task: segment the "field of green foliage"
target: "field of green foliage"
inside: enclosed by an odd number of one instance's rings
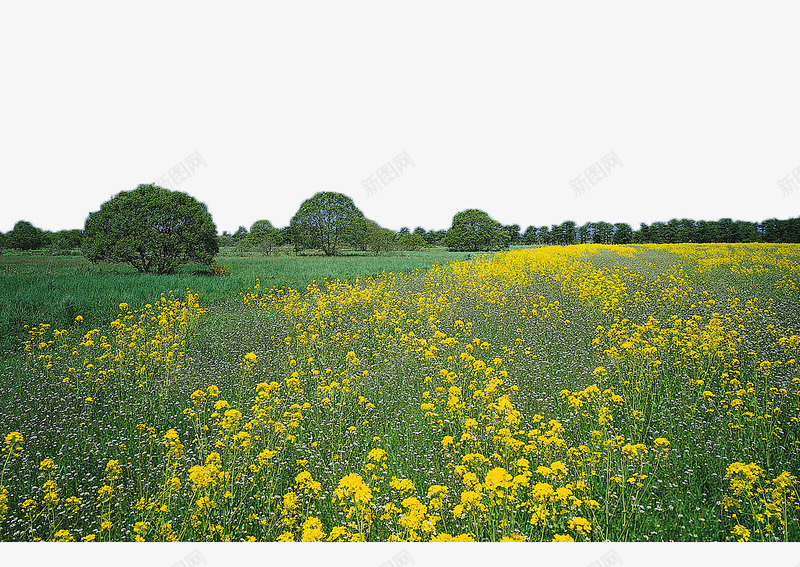
[[[76,257],[3,256],[0,280],[6,350],[0,383],[0,418],[3,447],[0,480],[0,540],[15,541],[800,541],[800,378],[796,361],[800,347],[800,246],[767,244],[531,247],[466,259],[439,251],[398,256],[292,257],[218,257],[230,276],[201,275],[190,269],[172,276],[144,276],[88,266]]]

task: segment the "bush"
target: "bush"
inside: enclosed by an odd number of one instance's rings
[[[205,205],[187,194],[151,185],[140,185],[134,190],[129,192],[123,191],[101,206],[100,210],[90,214],[85,225],[83,244],[84,255],[93,263],[104,261],[130,264],[141,273],[167,274],[172,272],[177,265],[193,262],[199,262],[210,266],[214,256],[219,251],[216,233],[216,227]]]
[[[497,250],[508,247],[510,236],[500,223],[492,219],[486,212],[474,208],[457,213],[454,217],[452,227],[448,230],[443,242],[452,251],[480,251]]]
[[[423,237],[416,233],[408,233],[398,238],[398,247],[403,250],[417,250],[426,246],[426,243]]]
[[[42,230],[37,228],[27,221],[20,220],[15,225],[13,229],[8,233],[6,245],[11,248],[25,251],[39,249],[45,245],[46,239]]]
[[[320,192],[303,202],[300,208],[291,220],[290,224],[292,239],[298,252],[304,249],[318,249],[328,256],[337,254],[343,244],[348,244],[363,247],[366,221],[364,215],[355,205],[351,198],[341,193],[329,192]]]

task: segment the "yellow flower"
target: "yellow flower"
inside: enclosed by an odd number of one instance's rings
[[[555,534],[552,540],[554,542],[574,542],[575,540],[570,536],[566,534]]]
[[[203,496],[198,498],[196,502],[196,512],[199,514],[204,514],[208,512],[212,508],[216,507],[216,502],[207,497],[208,496]]]
[[[382,461],[387,459],[387,454],[385,450],[381,448],[374,448],[368,453],[367,458],[368,460],[372,460],[378,463]]]
[[[486,508],[482,501],[482,495],[478,492],[469,490],[461,492],[460,504],[456,505],[453,510],[454,517],[462,517],[465,512],[484,512]]]
[[[193,483],[193,490],[204,489],[209,487],[213,481],[212,475],[213,471],[210,467],[200,465],[196,465],[191,467],[188,472],[190,481]]]
[[[149,527],[147,523],[145,522],[140,521],[135,523],[133,529],[134,533],[143,535],[147,533]]]
[[[474,537],[470,534],[461,534],[457,536],[453,536],[449,534],[445,533],[441,533],[430,539],[431,542],[473,542],[475,541]]]
[[[365,484],[362,477],[358,474],[354,473],[350,473],[341,479],[337,487],[333,492],[333,498],[343,504],[346,498],[351,497],[357,505],[364,507],[370,504],[372,500],[372,492],[369,486]]]
[[[540,502],[544,502],[548,500],[554,496],[555,492],[553,488],[550,484],[546,483],[537,483],[533,489],[533,494],[534,498]]]
[[[734,526],[734,527],[731,533],[737,537],[737,541],[742,542],[746,542],[750,540],[751,532],[744,526],[738,524]]]
[[[70,534],[69,530],[63,529],[55,532],[53,539],[54,542],[70,542],[74,541],[74,537]]]
[[[566,487],[558,487],[555,491],[555,495],[556,499],[565,502],[571,497],[573,493],[572,490]]]
[[[321,492],[321,483],[314,480],[310,472],[306,471],[301,471],[295,478],[295,483],[299,490],[312,493],[312,494],[317,495]]]
[[[40,462],[39,469],[41,471],[47,472],[53,470],[55,466],[53,459],[49,458],[46,458]]]
[[[240,447],[244,450],[247,450],[250,444],[251,439],[250,434],[246,431],[241,431],[234,435],[234,440],[239,443]]]
[[[323,541],[326,536],[321,521],[315,517],[309,517],[302,523],[302,532],[301,541],[308,542]]]
[[[123,302],[119,304],[119,310],[123,312],[127,312],[129,310],[129,306],[128,304]]]
[[[26,499],[21,505],[21,507],[26,516],[32,515],[36,508],[37,504],[36,500],[30,499]]]
[[[264,464],[277,454],[277,451],[266,449],[258,454],[257,459],[262,466]]]
[[[14,453],[17,453],[21,451],[23,442],[23,438],[22,434],[16,431],[13,431],[6,435],[5,439],[5,443],[4,452],[7,451]]]
[[[114,481],[121,477],[122,471],[120,466],[118,460],[109,460],[105,468],[105,473],[110,481]]]
[[[487,472],[485,479],[485,485],[488,491],[494,491],[500,488],[507,488],[511,486],[512,482],[512,477],[503,467],[497,467]]]
[[[283,497],[283,507],[285,512],[289,512],[293,510],[297,507],[298,497],[296,493],[291,491],[286,493]]]
[[[411,492],[415,490],[413,483],[410,479],[399,479],[394,476],[390,482],[390,487],[403,493]]]
[[[105,485],[98,489],[98,499],[100,502],[104,502],[110,499],[113,494],[113,487]]]
[[[225,419],[223,423],[223,427],[230,427],[234,423],[241,420],[242,416],[241,411],[234,409],[229,409],[224,412]]]
[[[585,535],[591,532],[591,523],[586,519],[582,517],[575,517],[568,522],[568,528],[575,531],[580,534]]]
[[[336,541],[340,538],[346,533],[347,529],[343,526],[334,526],[328,536],[326,541]]]
[[[257,356],[254,352],[249,352],[244,357],[245,361],[251,364],[255,364],[257,361]]]
[[[626,444],[620,449],[628,458],[633,459],[637,458],[640,454],[644,455],[647,451],[645,445],[641,444]]]
[[[64,503],[66,509],[71,513],[75,513],[80,509],[81,501],[80,499],[74,496],[71,496],[66,499]]]

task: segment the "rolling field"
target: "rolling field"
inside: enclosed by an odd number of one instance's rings
[[[93,265],[75,251],[73,255],[49,256],[39,252],[24,253],[4,252],[0,259],[0,350],[18,348],[25,339],[23,325],[43,322],[62,327],[71,324],[77,315],[82,315],[86,324],[98,326],[108,323],[116,314],[119,302],[142,306],[170,290],[192,289],[205,305],[237,299],[240,291],[255,283],[257,277],[263,286],[303,288],[313,281],[328,278],[352,278],[379,274],[383,272],[425,269],[436,263],[465,258],[466,254],[436,248],[377,256],[358,252],[338,257],[310,256],[296,256],[290,247],[284,247],[267,256],[256,254],[237,256],[233,248],[224,248],[216,260],[228,273],[228,277],[211,277],[206,266],[188,265],[179,267],[174,274],[163,276],[137,273],[131,266],[115,264]]]
[[[0,384],[0,432],[4,440],[0,478],[0,540],[15,541],[800,541],[800,376],[796,363],[800,341],[800,245],[716,245],[569,246],[523,249],[444,264],[447,253],[413,253],[406,257],[282,258],[219,258],[232,276],[220,279],[186,273],[168,277],[87,273],[78,258],[55,258],[49,280],[20,256],[1,277],[4,333],[9,335]],[[64,308],[64,290],[71,290],[73,310]]]

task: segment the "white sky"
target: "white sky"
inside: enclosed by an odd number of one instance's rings
[[[160,2],[5,2],[0,10],[0,230],[9,231],[20,218],[46,229],[82,228],[87,215],[116,193],[156,180],[197,152],[206,163],[176,187],[206,203],[221,233],[263,218],[285,227],[303,200],[322,190],[346,192],[368,217],[387,227],[449,228],[454,212],[479,207],[504,224],[536,225],[597,220],[637,223],[677,218],[758,220],[800,216],[800,187],[786,195],[777,183],[800,165],[798,2],[480,2],[216,2]],[[415,164],[370,196],[361,183],[405,151]],[[578,196],[569,183],[613,151],[623,164]]]

